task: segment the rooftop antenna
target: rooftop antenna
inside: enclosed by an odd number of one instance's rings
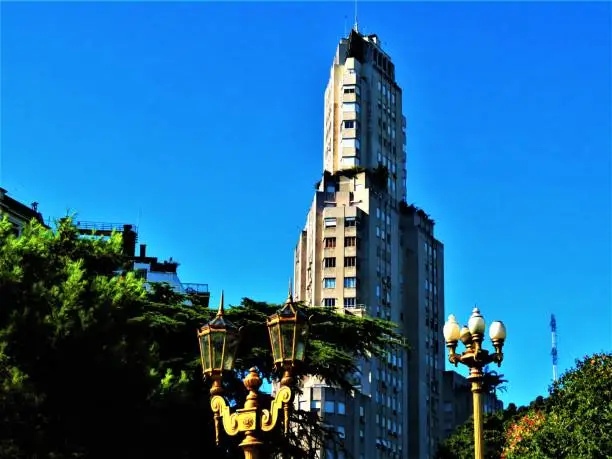
[[[355,0],[354,3],[354,28],[355,32],[359,32],[358,28],[358,24],[357,7],[357,0]]]
[[[557,347],[557,338],[556,333],[557,329],[556,324],[556,319],[554,314],[551,314],[550,324],[552,339],[552,348],[551,352],[553,368],[553,380],[555,383],[558,379],[557,366],[558,362]]]

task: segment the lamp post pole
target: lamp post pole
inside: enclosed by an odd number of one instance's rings
[[[261,459],[261,448],[263,444],[260,437],[261,433],[270,431],[276,427],[282,409],[284,429],[285,435],[288,431],[290,406],[293,400],[293,393],[290,387],[293,383],[293,369],[295,364],[303,361],[308,333],[308,319],[294,304],[290,288],[288,298],[283,307],[267,320],[274,363],[277,368],[284,370],[280,388],[271,404],[270,409],[262,409],[259,403],[259,391],[262,381],[256,368],[251,368],[243,383],[248,392],[244,406],[232,412],[223,394],[222,378],[224,373],[232,371],[239,340],[240,330],[224,318],[223,293],[218,313],[215,318],[198,331],[202,364],[205,376],[212,380],[211,391],[211,407],[214,414],[216,443],[220,444],[220,435],[222,431],[231,437],[243,432],[244,438],[240,445],[243,450],[245,459]]]
[[[456,366],[461,363],[469,368],[470,372],[468,379],[471,384],[471,389],[473,396],[474,442],[475,459],[484,459],[483,418],[483,407],[482,398],[484,373],[482,368],[490,363],[496,363],[499,367],[503,359],[502,349],[506,338],[506,330],[504,324],[498,320],[491,323],[489,334],[496,352],[491,354],[481,347],[485,330],[485,322],[478,308],[474,308],[467,325],[460,329],[459,325],[454,315],[450,315],[443,329],[446,344],[449,350],[449,361]],[[466,350],[460,354],[455,353],[459,339],[465,346]]]
[[[483,423],[483,412],[482,393],[483,389],[482,378],[482,371],[476,368],[470,370],[471,389],[473,396],[474,437],[475,459],[484,459],[484,446]]]

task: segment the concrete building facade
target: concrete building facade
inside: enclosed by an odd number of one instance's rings
[[[406,204],[406,121],[402,111],[402,92],[395,79],[395,68],[376,35],[362,35],[354,29],[348,38],[341,40],[336,52],[324,98],[325,103],[323,156],[324,172],[316,191],[294,253],[295,298],[308,305],[335,308],[341,313],[365,314],[390,320],[398,324],[411,347],[411,352],[390,352],[385,360],[364,362],[355,378],[356,390],[351,398],[318,380],[304,380],[304,395],[296,401],[301,407],[320,411],[325,423],[334,426],[344,439],[347,450],[356,459],[392,458],[432,458],[438,437],[440,384],[444,363],[444,351],[441,330],[444,315],[443,246],[433,235],[434,222],[422,211]],[[342,453],[322,450],[319,457],[343,459]]]

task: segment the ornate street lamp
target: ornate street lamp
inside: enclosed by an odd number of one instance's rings
[[[219,309],[215,318],[199,330],[198,337],[200,347],[201,361],[204,373],[208,377],[212,380],[212,386],[210,392],[213,395],[221,395],[223,390],[221,384],[223,373],[233,369],[234,361],[240,338],[240,330],[230,322],[224,318],[224,294],[222,291]]]
[[[239,444],[243,449],[245,459],[259,459],[261,444],[260,433],[270,431],[276,427],[281,407],[284,412],[284,430],[287,434],[289,419],[289,411],[293,396],[290,386],[293,382],[293,369],[296,363],[303,361],[308,333],[308,324],[305,315],[296,308],[290,290],[288,299],[280,311],[269,318],[267,324],[269,330],[274,362],[276,366],[285,370],[281,383],[281,387],[272,402],[270,409],[262,409],[259,405],[259,391],[262,381],[256,368],[251,368],[243,381],[248,393],[244,406],[231,413],[228,403],[222,395],[223,391],[221,383],[223,373],[233,370],[235,354],[239,341],[239,330],[224,319],[223,298],[222,294],[220,307],[216,317],[198,332],[204,375],[212,380],[211,395],[211,405],[215,420],[216,440],[218,445],[221,429],[221,422],[227,435],[234,436],[240,432],[244,432],[244,440]]]
[[[473,396],[475,459],[484,459],[483,422],[482,394],[483,390],[484,366],[490,363],[496,363],[499,367],[503,359],[502,349],[506,338],[506,330],[504,324],[500,321],[493,321],[490,327],[489,335],[496,351],[491,354],[486,350],[482,348],[482,344],[486,327],[484,319],[480,313],[479,309],[475,307],[466,327],[460,328],[454,315],[450,315],[443,329],[446,344],[449,350],[449,361],[456,366],[461,362],[471,370],[468,379],[471,383]],[[462,354],[455,353],[459,339],[465,345],[466,349]]]
[[[274,364],[280,370],[285,370],[281,381],[281,385],[290,387],[293,383],[293,370],[296,365],[302,363],[305,357],[305,349],[309,331],[308,318],[302,311],[297,308],[293,300],[292,293],[290,287],[288,297],[282,308],[268,319],[267,324],[269,332]]]

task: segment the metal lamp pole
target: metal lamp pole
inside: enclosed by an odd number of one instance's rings
[[[496,363],[499,367],[503,359],[502,349],[506,338],[506,330],[504,324],[500,321],[491,322],[489,333],[495,352],[491,354],[486,350],[482,346],[485,329],[485,322],[478,308],[475,307],[467,325],[460,329],[459,325],[454,315],[450,315],[443,331],[446,343],[449,350],[449,361],[456,366],[461,363],[469,368],[470,372],[468,379],[471,383],[471,389],[473,396],[474,435],[475,459],[484,459],[483,420],[483,407],[482,398],[484,373],[482,368],[491,363]],[[459,339],[465,346],[466,350],[460,354],[455,353]]]

